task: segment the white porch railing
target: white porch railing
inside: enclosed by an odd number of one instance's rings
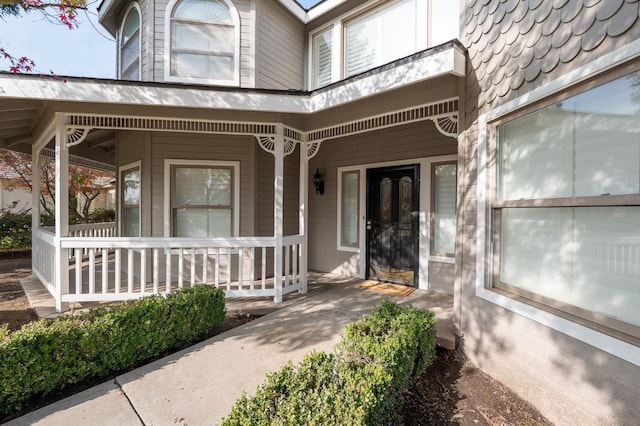
[[[111,237],[107,238],[65,237],[60,239],[60,248],[69,251],[70,261],[68,265],[69,291],[61,295],[61,302],[114,301],[137,298],[150,294],[167,292],[199,283],[206,283],[223,289],[227,297],[244,297],[271,296],[278,299],[283,295],[296,290],[305,291],[306,275],[300,272],[300,260],[303,237],[298,235],[283,238],[282,271],[281,277],[273,277],[276,241],[274,237],[254,237],[199,239],[189,238],[133,238]],[[33,245],[35,255],[34,272],[47,286],[51,294],[55,296],[56,284],[53,279],[55,271],[55,240],[50,232],[39,230],[34,232]]]
[[[69,226],[69,237],[91,237],[95,238],[112,237],[116,236],[116,222],[105,222],[103,223],[77,224]]]

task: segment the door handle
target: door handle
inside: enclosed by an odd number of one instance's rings
[[[367,230],[371,230],[372,228],[372,222],[371,220],[367,220],[366,224],[366,228]]]

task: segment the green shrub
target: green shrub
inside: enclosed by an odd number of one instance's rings
[[[156,295],[124,303],[113,307],[96,309],[70,316],[62,316],[53,321],[41,320],[27,324],[20,330],[13,333],[0,329],[0,414],[9,414],[20,410],[31,400],[91,377],[103,377],[134,366],[139,361],[160,355],[170,349],[180,348],[201,338],[223,321],[225,316],[224,292],[211,286],[199,285],[166,295]]]
[[[97,209],[89,213],[88,218],[89,223],[100,223],[111,222],[115,221],[116,212],[114,208],[109,209],[105,209],[101,208],[102,209]]]
[[[291,424],[322,425],[326,424],[365,425],[389,424],[396,422],[402,391],[412,379],[420,375],[433,361],[435,354],[435,317],[433,313],[411,307],[402,307],[390,301],[385,301],[370,314],[348,326],[341,341],[332,354],[314,352],[306,356],[302,362],[296,365],[289,363],[277,372],[268,375],[265,383],[258,388],[255,396],[250,398],[244,394],[235,404],[231,412],[222,422],[226,425],[287,425]]]
[[[5,249],[18,249],[31,247],[31,213],[27,210],[20,210],[15,212],[10,208],[0,209],[0,248]]]

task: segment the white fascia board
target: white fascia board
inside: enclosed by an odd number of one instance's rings
[[[367,97],[446,74],[453,74],[459,76],[464,76],[464,54],[454,47],[449,49],[395,66],[383,71],[374,73],[359,79],[339,85],[331,89],[312,94],[310,110],[315,112],[334,107]]]
[[[82,102],[133,105],[201,108],[271,112],[294,113],[308,112],[308,97],[292,94],[283,94],[205,90],[197,88],[186,88],[108,83],[97,81],[58,81],[47,78],[38,80],[32,79],[11,78],[11,76],[0,76],[0,98],[7,97],[24,99],[47,100],[54,100],[68,102]]]
[[[329,11],[342,4],[348,0],[326,0],[316,5],[306,12],[305,23],[306,24],[321,16]],[[284,3],[285,0],[280,1]]]
[[[303,114],[313,113],[342,105],[368,97],[439,76],[449,74],[459,76],[464,76],[464,54],[455,46],[441,51],[391,66],[387,69],[378,70],[369,75],[309,94],[291,93],[275,93],[239,90],[220,90],[195,87],[169,87],[161,85],[134,84],[95,80],[79,80],[70,79],[66,81],[50,78],[23,78],[9,74],[0,75],[0,98],[12,98],[42,100],[55,100],[65,102],[80,102],[142,106],[154,106],[284,113]]]

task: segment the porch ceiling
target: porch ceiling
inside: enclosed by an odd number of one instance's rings
[[[37,120],[40,116],[45,105],[45,101],[29,100],[7,99],[0,98],[0,147],[22,152],[31,152],[32,132]]]

